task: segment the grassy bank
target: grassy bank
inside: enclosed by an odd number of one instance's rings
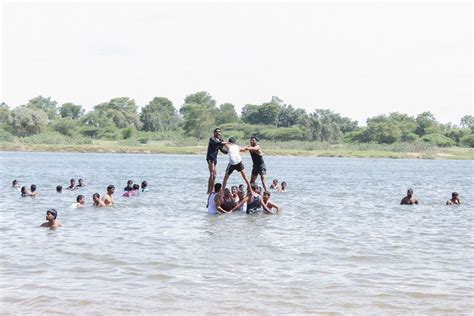
[[[474,160],[474,149],[459,147],[440,148],[422,144],[409,144],[405,143],[388,145],[370,144],[333,144],[310,142],[264,142],[260,144],[264,150],[265,155],[282,156],[301,156],[379,158],[385,158],[432,159],[445,159]],[[206,154],[207,144],[205,140],[198,141],[193,139],[174,141],[155,141],[144,144],[134,141],[108,141],[100,140],[87,144],[27,144],[19,142],[0,142],[0,151],[30,151],[63,152],[84,152],[107,153],[142,153],[173,154],[189,154],[202,155]]]

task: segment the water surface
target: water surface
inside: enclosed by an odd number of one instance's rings
[[[205,205],[208,173],[205,158],[197,156],[57,153],[4,153],[0,154],[1,196],[0,309],[1,313],[188,314],[194,313],[293,314],[317,313],[354,314],[471,314],[473,310],[474,274],[473,229],[473,161],[455,161],[276,157],[265,157],[269,176],[289,183],[289,193],[272,193],[272,199],[284,208],[281,215],[255,215],[235,214],[212,216],[206,214]],[[116,207],[98,210],[90,206],[93,192],[103,194],[108,184],[117,186]],[[151,191],[136,198],[119,198],[128,178],[137,182],[148,180]],[[36,184],[40,193],[38,198],[23,198],[9,186],[13,179],[18,179],[22,185]],[[39,228],[47,209],[53,207],[59,211],[58,219],[66,226],[57,230]],[[70,178],[85,178],[87,186],[80,190],[58,194],[54,190],[58,183],[66,187]],[[399,206],[400,201],[408,187],[412,187],[421,204],[417,206]],[[459,191],[464,205],[451,207],[444,205],[452,191]],[[70,208],[77,194],[84,194],[88,205],[84,210]],[[227,156],[221,156],[218,166],[219,180],[223,177]],[[243,183],[236,173],[230,177],[230,185]],[[248,171],[252,165],[248,156],[243,161]]]

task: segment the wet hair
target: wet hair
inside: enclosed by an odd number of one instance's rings
[[[215,128],[214,131],[214,133],[218,131],[222,131],[221,130],[220,128]]]
[[[413,194],[413,189],[409,188],[407,191],[407,193]]]
[[[46,215],[46,219],[49,214],[53,215],[54,219],[58,218],[57,217],[57,211],[54,209],[49,209],[48,211],[47,209]]]
[[[78,181],[79,183],[83,183],[81,182],[85,181],[81,178],[79,178]]]
[[[75,182],[75,179],[70,179],[70,182]]]
[[[107,191],[109,191],[116,188],[115,187],[114,185],[110,185],[107,187]]]
[[[287,185],[288,184],[284,181],[281,183],[283,187],[283,184]]]
[[[239,188],[244,188],[244,186],[245,185],[241,184],[240,183]]]
[[[452,198],[458,197],[459,195],[459,193],[457,192],[452,192]]]
[[[263,195],[266,195],[271,196],[271,193],[268,191],[264,191]]]
[[[98,193],[94,193],[93,195],[93,199],[96,198],[100,198],[100,194]]]
[[[79,204],[80,199],[85,197],[82,195],[78,195],[76,198],[76,200]]]
[[[224,192],[224,196],[225,194],[230,195],[231,195],[231,192],[229,188],[225,188]]]
[[[256,183],[252,183],[250,187],[251,187],[253,191],[256,191],[257,189],[257,184]]]
[[[215,192],[219,192],[221,190],[222,186],[222,184],[220,183],[216,183],[214,186],[214,190]]]
[[[273,182],[278,182],[278,179],[273,179]]]
[[[235,144],[236,140],[234,137],[230,137],[228,141],[230,143]]]
[[[26,187],[24,186],[21,187],[21,192],[22,194],[26,193]]]
[[[18,179],[17,181],[16,179],[12,181],[12,186],[16,186],[14,185],[18,184]]]
[[[231,187],[231,190],[236,189],[234,190],[238,191],[238,187],[234,185],[234,186]]]
[[[259,140],[260,139],[256,136],[254,135],[250,137],[250,140],[255,140],[257,143]]]
[[[36,190],[36,185],[34,184],[32,184],[30,188],[31,192],[35,192]]]
[[[129,185],[133,184],[133,181],[132,180],[128,180],[127,183],[127,185]]]
[[[140,188],[141,187],[137,184],[134,184],[133,186],[133,190],[139,190]]]
[[[142,181],[141,186],[142,188],[146,188],[147,186],[147,181]]]
[[[61,193],[62,191],[62,186],[60,185],[59,184],[56,188],[56,192]]]

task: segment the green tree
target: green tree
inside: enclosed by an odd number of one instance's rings
[[[344,133],[348,133],[354,131],[357,127],[357,121],[353,121],[346,117],[342,117],[338,114],[326,109],[317,109],[312,113],[310,114],[307,127],[310,140],[331,142],[335,143],[341,141]]]
[[[74,119],[78,119],[83,116],[85,111],[82,107],[81,105],[77,105],[69,102],[62,105],[59,109],[59,113],[62,118],[66,118],[68,117]]]
[[[277,127],[290,127],[294,125],[301,125],[305,126],[307,123],[309,117],[304,109],[295,108],[291,105],[282,105],[277,117],[276,123]]]
[[[416,122],[418,126],[416,127],[415,132],[420,137],[424,135],[439,132],[440,128],[440,124],[439,124],[434,116],[431,112],[423,112],[416,117]]]
[[[470,115],[465,115],[465,116],[461,118],[460,126],[463,128],[472,130],[471,131],[471,133],[474,133],[474,116]]]
[[[189,95],[185,98],[185,104],[193,104],[208,105],[212,107],[216,107],[216,102],[208,92],[204,91],[200,91],[193,94]]]
[[[42,110],[34,108],[29,108],[25,106],[21,106],[14,109],[11,113],[8,124],[10,129],[12,133],[17,136],[27,136],[37,134],[44,130],[47,126],[48,122],[48,117],[46,113]]]
[[[227,123],[232,123],[240,121],[236,112],[235,107],[233,104],[229,103],[225,103],[220,105],[216,113],[216,124],[219,125]]]
[[[72,137],[74,135],[77,128],[77,121],[70,117],[65,117],[63,118],[55,119],[51,124],[52,128],[56,131],[64,135]]]
[[[49,120],[53,120],[57,115],[57,102],[53,100],[51,100],[51,97],[46,98],[41,96],[38,96],[38,97],[31,99],[26,105],[27,108],[32,109],[36,109],[43,110],[47,115]]]
[[[208,136],[210,132],[215,126],[215,112],[209,105],[201,104],[186,104],[186,110],[184,114],[184,123],[183,128],[186,133],[191,136],[201,139]]]
[[[143,124],[143,129],[147,131],[163,131],[174,130],[178,127],[179,117],[175,109],[172,102],[168,99],[163,97],[156,97],[146,105],[142,110],[140,115],[140,119]]]
[[[117,128],[124,128],[129,126],[133,124],[137,129],[141,128],[142,124],[137,113],[137,107],[134,100],[127,97],[121,97],[112,99],[108,102],[102,103],[94,107],[94,112],[98,112],[100,116],[105,117],[111,118]]]
[[[259,124],[258,112],[259,106],[260,105],[246,104],[242,109],[241,114],[241,118],[245,123],[252,124]]]
[[[8,105],[6,103],[2,102],[0,105],[0,128],[6,128],[8,124],[9,119],[11,115],[10,112]]]

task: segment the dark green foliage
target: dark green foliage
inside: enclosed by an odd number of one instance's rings
[[[51,97],[46,98],[41,96],[38,96],[38,97],[31,99],[26,105],[27,108],[32,109],[36,109],[44,111],[47,115],[49,120],[50,120],[54,119],[57,115],[57,102],[53,100],[51,100]]]
[[[24,106],[15,108],[11,111],[11,115],[8,122],[9,128],[12,134],[18,136],[27,136],[37,134],[43,131],[47,127],[48,121],[48,117],[46,113],[42,110],[35,108],[28,108]]]
[[[216,125],[220,126],[221,124],[238,122],[239,118],[236,112],[235,107],[233,104],[229,103],[225,103],[220,105],[216,112]]]
[[[464,135],[460,140],[460,143],[464,146],[474,148],[474,134]]]
[[[56,131],[64,135],[72,137],[76,134],[77,125],[77,121],[73,119],[70,117],[65,117],[67,118],[62,118],[54,120],[51,124],[52,128]]]
[[[156,97],[146,105],[142,110],[140,115],[140,119],[143,125],[143,130],[148,131],[164,131],[173,130],[178,127],[179,117],[176,110],[173,105],[173,104],[169,99],[162,97]]]
[[[81,105],[76,105],[72,103],[64,103],[59,109],[59,113],[62,118],[67,118],[78,119],[83,116],[85,111],[82,107]]]
[[[422,137],[421,139],[422,141],[430,143],[440,147],[448,147],[456,145],[455,141],[441,134],[435,133],[431,134],[429,134]]]

